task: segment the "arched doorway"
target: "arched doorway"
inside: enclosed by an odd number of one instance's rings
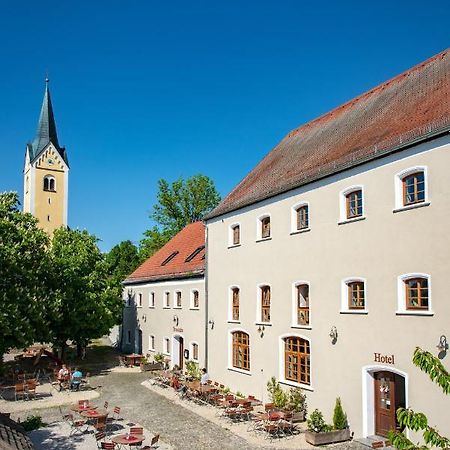
[[[390,367],[377,366],[365,368],[363,372],[363,418],[365,415],[363,426],[363,434],[366,436],[378,435],[376,436],[386,436],[390,430],[394,430],[398,428],[398,424],[396,418],[396,412],[398,408],[407,406],[407,384],[408,380],[406,374]]]
[[[178,365],[177,366],[181,369],[183,369],[184,365],[183,366],[184,356],[183,358],[184,350],[184,338],[180,335],[176,335],[173,337],[172,348],[172,366]]]

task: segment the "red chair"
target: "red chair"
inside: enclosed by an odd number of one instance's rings
[[[106,401],[104,403],[104,409],[106,409],[107,411],[109,404],[109,403],[110,402]]]
[[[101,442],[101,449],[110,450],[114,450],[116,448],[116,444],[113,442]]]
[[[113,410],[113,419],[116,420],[120,420],[121,418],[120,419],[120,414],[121,408],[117,406],[115,406]]]
[[[129,433],[132,435],[143,435],[143,428],[141,427],[130,427],[130,429]]]
[[[158,447],[156,444],[158,443],[160,435],[158,434],[152,438],[150,446],[145,446],[141,449],[144,450],[150,450],[158,448]]]
[[[98,449],[99,449],[103,448],[101,446],[102,442],[101,441],[106,438],[106,433],[101,431],[95,433],[95,437],[97,444]]]

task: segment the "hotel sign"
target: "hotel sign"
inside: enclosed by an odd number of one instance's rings
[[[395,360],[394,355],[383,355],[379,353],[374,353],[374,362],[380,363],[391,364],[395,364]]]
[[[176,332],[182,332],[184,331],[183,328],[173,327],[173,331]]]

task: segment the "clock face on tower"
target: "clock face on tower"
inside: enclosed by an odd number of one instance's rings
[[[54,160],[52,158],[48,158],[47,161],[48,165],[52,165],[54,164]]]

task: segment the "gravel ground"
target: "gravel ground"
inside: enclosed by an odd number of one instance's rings
[[[192,412],[176,404],[141,385],[142,381],[148,379],[148,373],[113,373],[92,378],[92,385],[102,385],[97,391],[101,395],[95,402],[101,406],[106,399],[109,403],[111,408],[117,405],[121,407],[121,414],[124,419],[124,424],[130,422],[137,423],[145,428],[152,434],[160,433],[162,442],[177,450],[203,449],[218,450],[232,449],[252,450],[258,448],[275,448],[271,445],[270,447],[255,446],[250,444],[245,440],[235,435],[224,426],[219,426]],[[51,408],[47,409],[40,409],[38,413],[49,423],[61,420],[58,408]],[[366,450],[368,449],[355,441],[332,447],[337,450]],[[42,448],[50,448],[72,449],[79,448],[74,446],[54,447],[47,446]]]

